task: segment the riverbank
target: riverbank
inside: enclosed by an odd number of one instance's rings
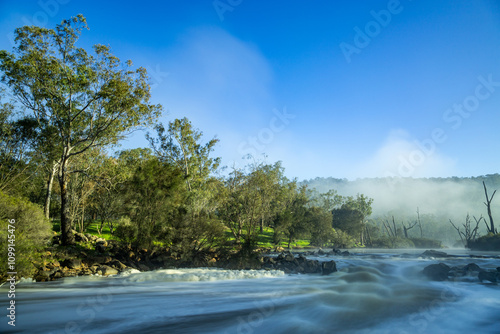
[[[36,269],[32,277],[27,277],[37,282],[53,281],[64,278],[86,276],[112,276],[133,270],[145,272],[163,269],[194,268],[215,268],[233,270],[269,270],[280,271],[286,274],[315,274],[328,275],[337,271],[336,261],[340,258],[358,257],[376,260],[381,256],[372,254],[365,254],[365,249],[356,249],[350,251],[336,249],[328,250],[319,249],[313,250],[302,249],[295,254],[280,247],[273,249],[257,249],[251,252],[247,252],[231,250],[215,250],[199,253],[188,260],[180,258],[177,254],[170,253],[167,249],[161,250],[150,250],[144,249],[134,250],[130,247],[112,240],[106,240],[90,234],[75,233],[76,244],[72,246],[60,246],[58,236],[53,237],[53,245],[43,252],[41,261],[34,263]],[[455,266],[451,263],[445,264],[456,257],[441,251],[429,250],[423,252],[413,249],[398,255],[399,258],[412,259],[422,258],[436,261],[423,269],[423,274],[432,280],[440,281],[447,280],[455,280],[465,276],[472,278],[477,282],[485,281],[495,283],[500,282],[500,256],[497,270],[488,270],[481,268],[474,263],[474,258],[485,258],[479,255],[469,255],[471,262],[461,266]],[[3,281],[8,278],[4,276]]]

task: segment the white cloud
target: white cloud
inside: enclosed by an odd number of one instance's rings
[[[440,153],[438,144],[430,140],[424,140],[420,141],[414,138],[405,130],[398,129],[391,131],[385,141],[373,156],[364,163],[357,173],[367,177],[382,177],[386,176],[403,177],[438,177],[454,175],[456,161]]]

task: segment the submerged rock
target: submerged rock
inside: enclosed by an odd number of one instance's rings
[[[322,275],[328,275],[333,272],[336,272],[337,270],[335,261],[331,260],[333,261],[325,262],[323,262],[321,266],[322,270]]]
[[[449,257],[449,255],[447,253],[439,251],[433,250],[427,250],[420,255],[423,257],[434,257],[432,258],[441,257]]]
[[[480,272],[479,273],[478,278],[480,282],[487,281],[489,281],[493,283],[496,283],[500,281],[500,272],[498,271],[482,271]]]
[[[436,281],[443,281],[448,279],[448,275],[450,271],[451,268],[447,265],[443,263],[438,263],[440,264],[433,264],[428,266],[423,269],[423,274],[427,276],[430,279]]]

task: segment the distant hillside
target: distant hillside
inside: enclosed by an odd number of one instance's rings
[[[447,222],[449,218],[462,220],[468,212],[472,215],[481,216],[486,216],[485,198],[482,182],[485,181],[490,196],[496,189],[500,189],[500,173],[482,176],[466,178],[453,177],[445,178],[368,178],[349,181],[345,179],[327,178],[317,178],[301,182],[310,188],[314,188],[319,192],[326,192],[331,189],[335,189],[341,195],[354,195],[361,193],[373,198],[373,217],[395,214],[401,218],[415,216],[417,207],[419,208],[421,214],[431,214],[442,218]],[[492,212],[500,225],[500,194],[496,194],[493,203]]]

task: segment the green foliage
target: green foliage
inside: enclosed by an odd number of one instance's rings
[[[339,229],[353,236],[358,235],[363,227],[363,215],[359,210],[351,208],[347,205],[342,205],[342,208],[334,209],[332,213],[333,216],[332,221],[332,225],[335,229]]]
[[[305,215],[305,219],[309,226],[310,240],[311,244],[319,247],[324,246],[330,243],[334,236],[334,232],[332,228],[332,216],[331,212],[327,211],[322,208],[317,207],[307,208],[307,211]]]
[[[500,249],[500,234],[496,234],[488,233],[487,235],[479,237],[474,241],[469,242],[469,245],[468,245],[471,250],[492,251],[499,251]]]
[[[331,241],[333,247],[338,248],[349,248],[353,247],[357,244],[356,243],[355,239],[348,234],[339,229],[334,229],[333,231],[333,235]]]
[[[161,239],[168,242],[173,237],[168,227],[168,222],[177,217],[180,206],[183,200],[183,194],[180,190],[183,179],[181,171],[177,168],[167,163],[164,163],[155,158],[141,162],[130,180],[126,185],[126,198],[125,205],[127,214],[132,222],[137,226],[137,236],[134,243],[136,247],[141,247],[150,248],[154,241]]]
[[[427,238],[409,238],[413,243],[416,249],[417,248],[422,248],[429,249],[438,248],[442,248],[442,244],[441,241]]]
[[[121,217],[116,224],[116,230],[114,234],[120,241],[124,242],[129,245],[131,245],[137,240],[138,232],[138,225],[132,223],[129,217]]]
[[[75,46],[83,29],[88,29],[85,18],[81,14],[57,25],[55,30],[32,26],[25,26],[15,30],[17,44],[12,54],[4,50],[0,50],[0,70],[3,74],[2,80],[9,88],[19,104],[31,113],[37,121],[40,132],[51,136],[40,136],[47,142],[54,142],[51,146],[40,145],[36,146],[44,152],[48,165],[57,169],[61,195],[61,219],[62,239],[64,244],[70,244],[74,242],[71,232],[72,223],[69,205],[70,201],[67,189],[70,174],[74,172],[71,165],[73,158],[95,147],[104,147],[114,144],[126,134],[138,127],[150,125],[160,114],[162,106],[149,104],[150,97],[147,73],[144,68],[132,69],[131,61],[122,64],[118,58],[112,55],[108,46],[95,45],[93,54],[88,54],[86,50]],[[58,160],[52,161],[54,156]]]
[[[21,198],[12,197],[0,192],[0,221],[1,225],[0,234],[0,248],[4,260],[0,261],[0,272],[3,274],[8,272],[7,263],[6,259],[8,252],[9,245],[8,240],[8,233],[9,221],[13,219],[15,223],[11,225],[16,228],[14,229],[15,241],[15,269],[18,277],[31,277],[35,269],[33,263],[40,260],[38,252],[42,250],[49,240],[52,234],[51,229],[51,225],[45,217],[40,207]]]

